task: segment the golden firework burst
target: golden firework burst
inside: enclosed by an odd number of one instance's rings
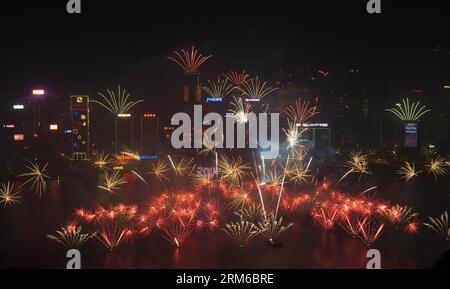
[[[241,156],[236,157],[238,158],[229,157],[222,155],[219,160],[218,164],[218,168],[221,181],[227,182],[233,186],[241,186],[243,179],[248,173],[249,166],[246,164]]]
[[[115,171],[111,174],[107,171],[105,171],[105,181],[104,186],[99,186],[97,187],[101,189],[107,191],[111,194],[113,194],[120,190],[120,185],[125,184],[128,182],[120,175],[119,171]]]
[[[102,96],[102,101],[96,100],[91,100],[91,102],[98,104],[104,108],[111,113],[117,116],[121,114],[127,114],[131,108],[144,100],[133,101],[129,101],[130,94],[124,88],[122,91],[119,84],[116,94],[113,90],[107,89],[107,96],[104,94],[99,92],[98,95]]]
[[[94,151],[93,153],[94,159],[94,163],[99,169],[103,169],[108,167],[106,166],[110,164],[109,158],[109,155],[102,152]]]
[[[21,174],[17,177],[25,177],[29,178],[23,183],[22,182],[22,186],[24,186],[29,183],[31,183],[31,189],[35,191],[35,193],[39,195],[39,198],[41,198],[43,191],[44,193],[47,189],[46,179],[47,179],[51,178],[47,175],[46,167],[47,169],[48,163],[47,163],[41,168],[38,164],[30,162],[30,165],[25,167],[29,170],[29,172]]]
[[[223,229],[227,234],[228,236],[239,243],[240,247],[245,247],[253,238],[257,236],[260,232],[259,228],[254,224],[247,221],[241,221],[239,222],[226,224],[224,228]]]
[[[170,169],[163,160],[159,159],[158,160],[156,163],[152,163],[151,166],[151,171],[147,174],[151,174],[155,175],[162,183],[162,180],[168,180],[167,176],[166,176]]]
[[[294,105],[286,106],[282,111],[290,120],[297,124],[301,124],[305,123],[311,118],[319,113],[317,110],[317,105],[318,99],[317,97],[314,104],[313,104],[309,101],[304,101],[300,98],[298,99],[297,99]]]
[[[416,171],[414,163],[405,162],[403,166],[401,166],[397,172],[397,174],[401,175],[401,179],[405,179],[405,183],[406,182],[410,180],[414,177],[418,176],[418,174],[422,171]]]
[[[349,168],[353,170],[353,172],[364,174],[368,174],[370,173],[368,169],[368,155],[364,154],[360,151],[356,151],[358,152],[351,152],[351,153],[348,160],[346,161],[345,165]]]
[[[447,173],[446,164],[446,160],[443,158],[439,156],[435,159],[431,159],[429,163],[426,166],[428,173],[429,174],[433,174],[436,179],[439,176],[445,176]]]
[[[408,98],[402,99],[402,103],[397,103],[395,107],[388,109],[386,109],[386,111],[391,113],[398,117],[400,120],[405,121],[419,121],[421,117],[431,111],[432,110],[426,109],[426,106],[420,106],[420,101],[416,103],[412,102],[411,104]]]
[[[20,203],[21,196],[20,195],[20,191],[18,191],[14,192],[14,185],[9,182],[5,183],[7,184],[2,184],[0,190],[0,204],[4,204],[4,207],[8,206],[12,206],[18,203]]]

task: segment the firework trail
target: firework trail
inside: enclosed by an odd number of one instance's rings
[[[159,159],[158,160],[156,163],[152,163],[151,167],[151,171],[146,174],[154,174],[162,184],[163,180],[168,180],[167,173],[170,170],[163,160]]]
[[[51,235],[49,234],[45,236],[49,239],[53,240],[61,244],[68,249],[77,249],[83,246],[90,239],[95,236],[95,233],[91,234],[87,233],[82,233],[82,227],[77,225],[75,222],[73,222],[61,227],[60,230],[57,230],[55,235]]]
[[[288,223],[287,225],[283,225],[283,218],[281,217],[277,220],[273,214],[270,214],[268,218],[264,221],[258,223],[258,227],[262,235],[266,240],[269,244],[274,245],[276,244],[278,239],[279,239],[279,236],[291,228],[294,224],[292,223]]]
[[[91,100],[91,102],[101,105],[104,108],[111,113],[115,115],[127,114],[131,108],[144,100],[132,101],[128,101],[131,94],[127,93],[126,89],[121,90],[120,86],[119,84],[117,91],[117,95],[113,90],[107,89],[107,97],[102,93],[98,93],[102,98],[103,101],[95,100]]]
[[[21,198],[20,191],[14,192],[14,184],[12,184],[8,181],[6,184],[2,184],[0,190],[0,204],[3,204],[4,207],[11,206],[20,203]]]
[[[249,115],[251,112],[251,105],[248,103],[244,103],[242,99],[240,98],[233,97],[233,101],[234,100],[231,104],[232,108],[231,107],[230,111],[233,115],[235,122],[243,124],[243,123],[247,123],[249,119],[248,120]]]
[[[108,160],[109,155],[102,152],[94,151],[93,153],[94,159],[94,164],[101,170],[107,168],[107,167],[110,163],[109,158]]]
[[[416,171],[415,169],[415,165],[414,163],[410,164],[409,162],[405,162],[403,166],[401,166],[397,172],[397,174],[401,175],[401,179],[405,179],[405,182],[407,182],[413,178],[414,177],[418,176],[418,174],[422,171]]]
[[[440,236],[446,241],[450,241],[450,229],[448,219],[448,212],[446,211],[438,218],[429,217],[429,223],[423,223],[425,224],[423,225],[432,230]]]
[[[131,239],[136,232],[135,228],[139,222],[137,219],[137,207],[133,205],[128,206],[120,204],[108,210],[101,207],[97,208],[95,212],[86,211],[83,209],[77,209],[74,214],[81,219],[80,220],[89,223],[94,229],[95,235],[97,238],[108,250],[113,251],[120,245]]]
[[[368,217],[365,217],[362,221],[358,220],[358,237],[368,246],[369,246],[377,240],[380,236],[382,232],[384,227],[384,223],[380,223]]]
[[[241,156],[236,157],[238,158],[229,157],[222,155],[219,160],[218,166],[220,178],[221,181],[228,183],[232,187],[238,187],[242,186],[243,179],[248,173],[249,166],[246,164]]]
[[[289,163],[289,158],[290,156],[288,154],[285,166],[284,174],[283,177],[280,189],[280,191],[279,195],[275,212],[275,219],[277,218],[282,194],[283,192],[285,181],[287,168]]]
[[[48,163],[46,163],[41,169],[38,164],[32,163],[30,161],[30,166],[26,166],[26,167],[29,171],[29,172],[21,174],[17,177],[27,177],[28,179],[23,183],[20,185],[24,186],[29,183],[31,183],[31,189],[35,191],[35,193],[39,195],[39,198],[41,198],[43,191],[44,193],[47,189],[46,179],[47,179],[51,178],[47,175],[46,167],[47,169]]]
[[[223,75],[236,87],[238,87],[245,83],[250,79],[250,75],[246,74],[245,70],[241,72],[231,71]]]
[[[447,171],[445,167],[446,165],[446,160],[443,158],[439,156],[435,159],[431,159],[429,163],[429,164],[426,165],[428,173],[428,174],[432,173],[434,176],[436,180],[438,176],[445,176],[447,173]]]
[[[432,110],[428,110],[427,111],[426,106],[420,106],[420,101],[416,103],[410,103],[408,98],[402,99],[402,103],[397,103],[395,107],[388,109],[386,109],[386,111],[391,113],[398,117],[400,120],[405,121],[419,121],[422,116],[430,112]]]
[[[120,191],[120,185],[125,184],[127,183],[126,179],[121,176],[120,175],[119,171],[115,171],[111,174],[107,171],[104,172],[105,180],[104,186],[99,186],[97,187],[108,192],[111,194],[115,194],[119,189]]]
[[[132,175],[133,174],[146,185],[148,186],[148,184],[144,178],[139,174],[135,171],[133,170],[131,170]]]
[[[318,114],[317,107],[318,98],[316,98],[316,100],[314,104],[310,104],[312,103],[308,101],[302,101],[300,98],[296,100],[295,105],[286,106],[282,111],[294,124],[303,124],[305,123],[314,116]]]
[[[256,179],[253,175],[252,175],[254,179],[255,183],[257,187],[258,192],[260,199],[262,209],[264,218],[267,222],[267,216],[266,212],[263,198],[262,193],[259,182]]]
[[[278,90],[278,88],[274,88],[267,86],[267,82],[263,82],[257,77],[255,78],[250,80],[242,83],[241,87],[237,87],[237,91],[238,89],[243,95],[249,99],[258,100],[262,99],[263,98],[269,94],[277,90]]]
[[[181,67],[186,74],[194,74],[198,73],[201,65],[207,60],[212,57],[212,55],[206,56],[199,54],[197,50],[192,45],[191,51],[182,50],[178,51],[174,51],[174,57],[166,57],[170,60],[174,62]]]
[[[219,76],[216,82],[209,81],[208,79],[208,85],[201,88],[210,96],[210,97],[223,99],[227,97],[234,89],[233,84],[228,81],[228,79],[221,80]]]
[[[239,221],[241,222],[231,223],[227,223],[223,229],[229,237],[238,242],[240,247],[242,248],[249,244],[250,241],[260,233],[260,231],[256,225],[247,221]]]

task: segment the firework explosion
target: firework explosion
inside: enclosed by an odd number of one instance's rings
[[[288,121],[288,129],[282,129],[285,133],[287,140],[288,144],[288,148],[292,149],[298,145],[300,141],[301,137],[306,130],[307,129],[300,129],[296,124],[296,123]]]
[[[414,177],[416,177],[419,175],[420,171],[416,171],[414,163],[410,164],[409,162],[405,162],[403,166],[401,166],[397,172],[397,174],[401,175],[401,179],[404,179],[405,181],[406,182],[410,180]]]
[[[169,171],[170,170],[163,160],[159,159],[158,159],[156,163],[152,163],[151,171],[147,174],[152,174],[156,176],[161,183],[164,180],[168,180],[167,174]]]
[[[102,152],[95,151],[93,152],[94,160],[94,165],[98,167],[101,170],[107,168],[107,167],[110,163],[109,158],[108,160],[109,155]]]
[[[417,223],[418,214],[413,212],[411,207],[405,206],[403,207],[399,205],[396,205],[385,209],[382,213],[386,219],[386,220],[400,228],[404,228],[407,232],[413,229],[413,225]]]
[[[212,55],[206,56],[199,54],[197,50],[192,45],[191,51],[182,50],[178,51],[174,51],[174,57],[168,57],[168,59],[174,62],[182,68],[185,73],[190,74],[194,74],[198,73],[200,66],[207,60],[212,57]]]
[[[223,99],[224,98],[230,94],[234,89],[233,84],[229,82],[227,78],[223,80],[218,77],[217,81],[215,82],[208,80],[208,85],[201,88],[203,88],[203,89],[210,97]]]
[[[46,167],[47,169],[48,163],[47,163],[41,168],[38,164],[32,163],[30,161],[30,165],[25,167],[29,170],[29,172],[21,174],[17,177],[25,177],[28,179],[23,183],[20,185],[24,186],[29,183],[31,183],[31,190],[34,190],[36,194],[38,194],[40,199],[41,197],[43,192],[46,192],[47,188],[46,178],[47,179],[51,178],[47,175]]]
[[[195,189],[199,190],[207,186],[209,194],[211,188],[214,183],[214,178],[215,180],[214,174],[210,173],[205,173],[207,174],[201,173],[203,174],[194,174],[192,177],[192,183]]]
[[[232,223],[227,223],[223,229],[229,237],[238,242],[240,247],[244,247],[248,245],[250,241],[260,233],[260,231],[256,225],[247,221],[243,220],[243,221]]]
[[[359,151],[356,152],[352,152],[349,157],[349,159],[345,162],[346,167],[350,168],[350,171],[345,174],[341,180],[347,176],[347,174],[351,173],[355,173],[366,174],[370,174],[369,170],[368,169],[368,156]]]
[[[302,164],[298,165],[297,164],[293,164],[287,168],[286,174],[291,182],[298,184],[306,183],[308,182],[308,178],[312,176],[308,174],[308,168],[307,164],[306,166]]]
[[[105,181],[104,186],[99,186],[97,187],[108,192],[111,194],[115,194],[119,189],[120,191],[120,185],[126,184],[128,182],[120,175],[119,171],[115,171],[111,174],[107,171],[104,172]]]
[[[96,100],[91,100],[91,102],[101,105],[104,108],[111,113],[117,116],[123,114],[127,114],[131,108],[144,100],[132,101],[128,101],[131,94],[127,93],[126,89],[121,90],[120,85],[119,85],[116,94],[113,90],[107,89],[107,96],[104,94],[99,92],[98,94],[102,97],[102,101]]]
[[[450,241],[450,229],[448,219],[448,212],[446,211],[439,217],[441,218],[437,218],[429,217],[429,219],[430,223],[424,223],[424,225],[428,228],[432,230],[440,236],[446,241]]]
[[[248,173],[249,166],[245,162],[242,157],[238,156],[237,158],[232,157],[228,157],[224,155],[222,155],[219,160],[218,166],[220,178],[222,182],[228,183],[232,187],[238,187],[242,186],[243,179]]]
[[[385,225],[384,223],[380,223],[377,219],[369,217],[365,217],[362,221],[358,220],[357,222],[358,226],[357,236],[368,246],[371,246],[380,236],[381,235]]]
[[[233,102],[231,102],[232,109],[231,107],[230,111],[233,115],[235,123],[236,122],[242,124],[244,124],[248,122],[248,117],[251,112],[251,105],[248,103],[244,103],[242,99],[243,98],[237,98],[233,97]]]
[[[436,179],[439,176],[445,176],[447,173],[446,164],[446,160],[441,157],[438,156],[436,159],[431,159],[429,163],[429,164],[426,165],[428,173],[429,174],[433,174]]]
[[[282,110],[290,120],[291,121],[295,124],[303,124],[319,113],[317,110],[317,106],[318,98],[316,98],[315,104],[311,104],[311,102],[307,101],[303,101],[299,98],[300,99],[297,99],[294,105],[291,105],[287,106]]]
[[[250,205],[245,207],[235,212],[236,215],[239,216],[240,220],[244,220],[254,224],[256,224],[260,222],[265,219],[265,217],[264,212],[260,205],[256,204],[252,204]]]
[[[312,216],[314,221],[320,225],[323,229],[328,230],[332,229],[334,226],[338,216],[339,211],[339,207],[335,206],[330,206],[325,204],[319,208],[315,208],[312,212]]]
[[[193,164],[193,159],[189,159],[181,158],[180,161],[176,162],[177,161],[171,161],[172,164],[176,175],[180,177],[189,176],[191,175],[194,168],[195,168]]]
[[[276,244],[279,239],[279,236],[291,228],[294,224],[295,223],[289,223],[285,225],[283,225],[283,217],[278,218],[277,220],[274,214],[269,214],[269,215],[266,220],[263,221],[258,223],[258,227],[261,233],[269,244],[273,245]]]
[[[96,235],[95,233],[91,234],[87,233],[82,233],[82,227],[78,225],[74,222],[68,224],[65,226],[61,226],[61,229],[56,231],[56,235],[46,235],[48,239],[53,240],[61,244],[68,249],[77,249],[81,247],[89,240]]]
[[[137,207],[132,205],[130,207],[120,204],[108,210],[104,209],[103,207],[99,207],[94,211],[86,211],[83,209],[76,209],[75,214],[80,220],[85,222],[94,228],[92,232],[98,232],[95,235],[108,250],[113,251],[120,245],[132,238],[135,234],[145,232],[146,228],[139,227],[139,221],[137,218]]]
[[[420,101],[416,103],[410,103],[408,98],[402,99],[402,103],[397,103],[395,107],[388,109],[386,109],[386,111],[391,113],[398,117],[400,120],[405,121],[419,121],[422,116],[431,111],[426,109],[426,106],[420,106]]]
[[[205,206],[207,213],[204,215],[208,217],[202,220],[199,216],[202,199],[192,193],[175,192],[177,193],[163,193],[149,204],[149,208],[146,217],[149,226],[154,228],[159,232],[161,236],[176,248],[180,248],[186,240],[195,229],[201,229],[205,223],[212,229],[217,226],[217,210],[213,202],[210,202]]]
[[[245,83],[250,79],[250,75],[246,74],[245,70],[241,72],[233,71],[231,71],[223,75],[236,87],[238,87]]]
[[[2,184],[0,190],[0,204],[3,204],[4,207],[11,206],[20,203],[21,196],[20,195],[20,191],[14,192],[14,185],[9,182],[5,183],[7,184]]]
[[[253,99],[260,100],[269,94],[277,90],[279,88],[274,88],[267,86],[267,82],[263,82],[257,77],[255,78],[250,80],[242,83],[241,87],[237,87],[237,88],[243,95],[249,99]]]

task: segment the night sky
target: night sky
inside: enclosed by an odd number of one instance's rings
[[[9,1],[16,4],[2,3],[0,10],[0,94],[3,100],[26,95],[32,87],[43,86],[53,93],[66,96],[76,93],[94,93],[121,85],[128,88],[135,97],[159,104],[167,103],[168,98],[180,99],[177,87],[181,80],[181,72],[177,66],[166,59],[172,50],[189,47],[194,44],[202,53],[215,55],[202,69],[202,79],[215,78],[222,72],[245,69],[252,75],[256,74],[269,79],[277,68],[282,67],[292,70],[323,69],[338,74],[347,68],[357,67],[365,72],[374,87],[380,80],[385,85],[396,86],[394,90],[416,87],[440,87],[450,80],[450,50],[448,12],[440,1],[382,1],[382,15],[369,15],[365,10],[366,1],[244,1],[189,1],[182,2],[156,1],[104,1],[82,0],[82,15],[68,15],[65,9],[66,0],[49,1]]]

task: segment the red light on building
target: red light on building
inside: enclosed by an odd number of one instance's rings
[[[145,115],[144,113],[144,118],[156,118],[157,116],[157,114],[150,113],[146,113]]]
[[[13,139],[14,137],[14,141],[24,141],[24,134],[14,134]]]
[[[10,129],[15,128],[15,125],[13,124],[6,124],[5,123],[4,128],[9,128]]]
[[[415,93],[422,93],[425,91],[422,89],[413,89],[412,92]]]

